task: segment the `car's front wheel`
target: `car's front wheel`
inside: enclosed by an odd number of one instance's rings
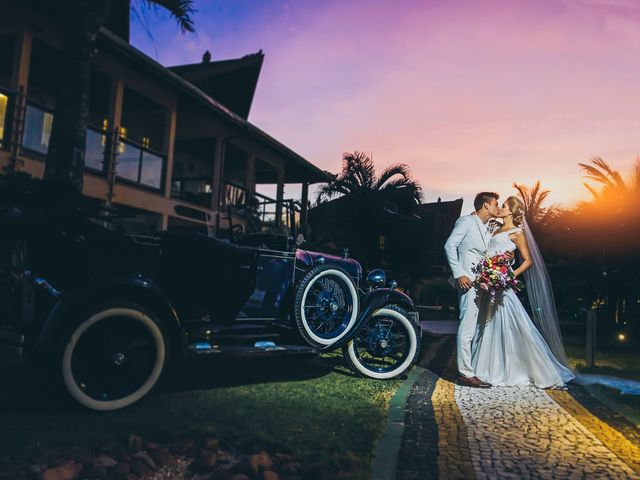
[[[160,378],[166,364],[168,355],[167,342],[159,318],[152,312],[141,305],[124,302],[110,302],[82,315],[79,320],[64,338],[61,347],[61,369],[63,386],[70,396],[81,405],[92,410],[107,411],[124,408],[138,401],[151,391]]]
[[[417,333],[416,328],[405,311],[393,304],[379,309],[373,313],[361,327],[353,339],[343,347],[343,355],[347,363],[353,371],[361,376],[377,379],[390,379],[398,377],[405,373],[416,360],[420,352],[421,336]]]
[[[295,316],[298,329],[301,335],[312,347],[325,347],[336,342],[349,333],[357,319],[359,308],[359,298],[355,284],[347,272],[338,266],[327,264],[322,264],[310,270],[301,281],[296,292],[295,303]]]

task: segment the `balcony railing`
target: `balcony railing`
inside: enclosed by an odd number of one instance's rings
[[[224,196],[221,208],[222,216],[225,220],[229,229],[233,230],[238,224],[242,224],[242,233],[270,233],[291,235],[300,224],[300,208],[298,202],[291,199],[287,199],[279,201],[256,192],[251,193],[245,188],[231,182],[224,182]],[[281,217],[277,218],[279,209]]]
[[[195,204],[208,208],[212,207],[212,193],[211,178],[203,177],[174,177],[172,181],[171,190],[171,196]]]
[[[138,184],[147,188],[160,191],[163,189],[166,157],[160,153],[152,150],[130,140],[120,137],[116,151],[116,175],[120,179]],[[53,122],[53,113],[45,107],[29,102],[26,108],[24,130],[22,141],[23,150],[42,156],[47,154]],[[85,167],[93,172],[105,173],[105,159],[107,154],[108,132],[89,125],[87,131],[85,149]],[[0,114],[2,114],[2,97],[0,91]]]

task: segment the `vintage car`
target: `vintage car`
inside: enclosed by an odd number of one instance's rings
[[[383,380],[402,376],[416,360],[420,350],[420,329],[412,299],[387,283],[381,270],[372,271],[364,284],[361,265],[353,259],[294,248],[287,250],[240,246],[198,234],[165,232],[154,238],[126,234],[110,211],[99,212],[87,207],[85,198],[54,184],[25,179],[11,186],[6,181],[0,187],[0,361],[6,362],[8,356],[22,356],[59,386],[59,390],[86,408],[105,411],[126,407],[141,399],[154,388],[171,359],[210,356],[218,357],[311,354],[340,349],[348,365],[359,375]]]

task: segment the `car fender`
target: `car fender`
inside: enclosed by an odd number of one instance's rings
[[[33,353],[37,356],[51,352],[59,338],[74,321],[76,313],[99,303],[115,299],[120,299],[134,301],[154,310],[164,321],[164,325],[171,340],[178,340],[174,343],[182,352],[186,351],[186,347],[182,328],[178,314],[160,286],[152,280],[139,273],[130,275],[109,277],[93,282],[88,286],[66,291],[62,294],[47,316],[33,346]]]
[[[318,350],[323,351],[332,350],[343,346],[353,339],[363,325],[374,312],[383,307],[389,305],[396,305],[410,312],[416,312],[413,300],[407,295],[397,290],[388,288],[373,289],[361,298],[360,303],[361,309],[357,319],[350,332],[338,341]],[[415,318],[412,318],[414,324],[418,325]]]

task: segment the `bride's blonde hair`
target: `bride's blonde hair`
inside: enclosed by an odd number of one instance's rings
[[[505,201],[509,208],[513,216],[513,222],[516,226],[521,227],[524,221],[524,216],[525,214],[523,201],[519,198],[515,196],[509,196]]]

